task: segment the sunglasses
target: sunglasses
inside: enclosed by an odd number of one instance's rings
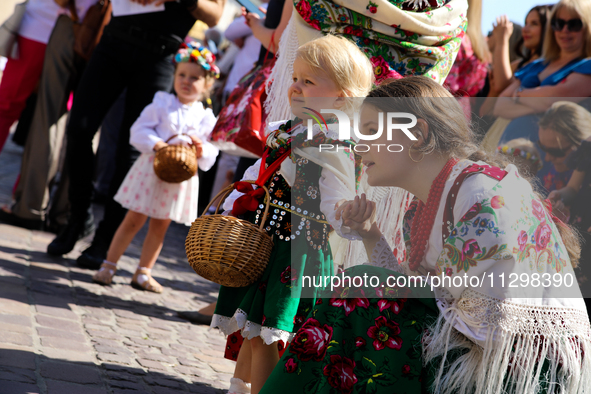
[[[572,145],[568,147],[563,149],[561,148],[553,148],[547,147],[540,142],[540,140],[539,139],[536,143],[539,148],[546,153],[549,154],[554,157],[559,158],[565,157],[571,149]]]
[[[560,18],[556,18],[551,21],[551,26],[554,31],[562,31],[566,24],[568,31],[573,32],[578,32],[582,30],[583,24],[582,20],[578,18],[576,19],[565,20]]]

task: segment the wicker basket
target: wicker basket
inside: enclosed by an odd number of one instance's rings
[[[268,214],[270,197],[267,188],[263,186],[266,194],[266,204],[263,216],[259,227],[245,220],[230,216],[225,216],[218,213],[221,203],[232,190],[234,185],[230,185],[219,193],[209,204],[202,215],[193,222],[186,239],[185,245],[188,261],[197,274],[213,282],[229,287],[242,287],[250,285],[260,278],[267,265],[273,245],[272,238],[262,229]],[[212,203],[222,195],[214,215],[205,215]]]
[[[172,183],[180,183],[189,179],[195,175],[197,171],[198,165],[196,153],[196,149],[194,145],[186,146],[181,144],[179,145],[168,145],[156,152],[153,164],[154,171],[158,178],[165,182]],[[179,135],[175,135],[166,140],[167,143]]]

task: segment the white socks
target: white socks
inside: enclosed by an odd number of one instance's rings
[[[228,394],[250,394],[251,392],[251,384],[249,383],[245,383],[245,382],[238,378],[231,378],[230,382],[231,382],[230,388],[229,389]]]

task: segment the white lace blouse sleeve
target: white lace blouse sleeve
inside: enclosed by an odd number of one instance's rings
[[[203,149],[202,156],[198,160],[199,168],[204,171],[208,171],[214,165],[219,152],[218,148],[212,145],[209,141],[211,134],[216,123],[216,118],[210,108],[205,110],[205,114],[199,125],[199,136],[203,144]]]
[[[404,273],[404,268],[398,262],[398,261],[394,255],[393,252],[386,239],[382,236],[374,248],[370,257],[368,265],[370,265],[384,268],[401,273]]]
[[[248,180],[255,181],[258,177],[259,171],[261,163],[261,158],[256,163],[248,168],[245,172],[241,180],[243,181]],[[235,190],[225,199],[223,206],[224,211],[231,211],[234,203],[236,199],[237,199],[244,194]]]
[[[360,240],[361,238],[357,232],[349,229],[348,227],[342,225],[342,220],[336,220],[336,212],[335,208],[341,200],[347,201],[355,199],[355,194],[336,176],[329,170],[323,168],[319,182],[319,188],[321,199],[320,208],[329,223],[338,235],[349,240]]]
[[[162,116],[163,112],[161,107],[155,99],[152,103],[145,107],[136,121],[135,121],[130,130],[130,144],[142,153],[149,153],[153,152],[154,145],[158,142],[163,140],[157,133],[156,128],[162,121]]]

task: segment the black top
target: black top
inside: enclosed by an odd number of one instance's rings
[[[569,168],[585,172],[583,183],[571,207],[570,223],[575,226],[581,231],[586,231],[591,225],[591,141],[583,141],[574,153],[568,156],[566,163]]]
[[[175,36],[183,40],[195,23],[196,20],[187,9],[180,4],[175,2],[166,2],[164,12],[157,12],[141,14],[112,17],[110,24],[121,29],[125,29],[133,26],[166,36]]]
[[[271,29],[276,29],[280,22],[285,0],[269,0],[265,21],[264,19],[264,27]],[[262,65],[264,61],[267,51],[264,46],[261,46],[259,57],[257,64]],[[274,56],[271,52],[267,58],[273,58]],[[274,41],[279,42],[278,38]]]

